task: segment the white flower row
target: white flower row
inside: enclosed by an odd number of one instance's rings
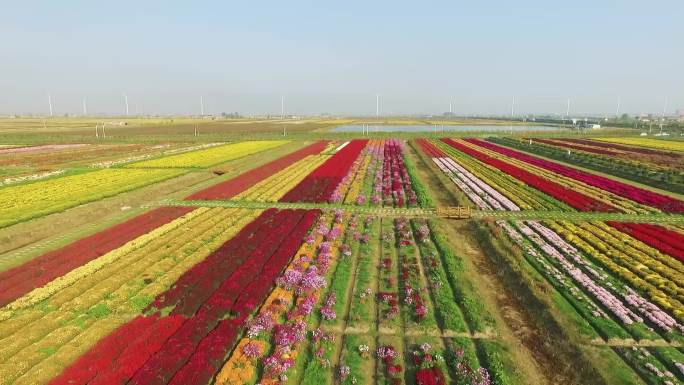
[[[494,208],[498,210],[517,211],[521,210],[515,203],[483,181],[471,173],[451,158],[444,157],[442,158],[432,158],[439,165],[437,159],[442,163],[443,167],[439,167],[449,175],[454,174],[479,196],[484,199]]]
[[[0,186],[4,186],[18,183],[27,181],[31,181],[43,179],[53,176],[58,175],[65,173],[65,170],[61,169],[59,170],[49,171],[28,175],[16,177],[12,177],[6,178],[0,182]]]
[[[350,142],[351,141],[347,141],[345,142],[341,145],[336,148],[333,152],[333,153],[337,153],[338,152],[347,146]]]

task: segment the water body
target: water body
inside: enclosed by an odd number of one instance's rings
[[[462,132],[481,132],[485,131],[498,132],[523,131],[550,131],[559,130],[559,127],[538,125],[516,125],[512,126],[502,125],[446,125],[442,126],[424,125],[369,125],[368,128],[370,132],[432,132],[436,129],[439,132],[443,131]],[[366,126],[356,124],[351,125],[344,125],[333,128],[331,132],[362,132]]]

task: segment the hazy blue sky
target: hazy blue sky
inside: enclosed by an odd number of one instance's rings
[[[310,1],[82,1],[3,1],[0,16],[0,113],[47,112],[47,92],[52,94],[56,114],[81,112],[81,99],[87,98],[89,112],[123,112],[123,93],[128,94],[131,113],[199,113],[199,97],[203,94],[207,112],[280,113],[280,94],[284,95],[287,113],[375,114],[375,93],[380,94],[382,113],[432,113],[446,111],[451,96],[456,114],[510,114],[511,99],[515,94],[518,112],[565,112],[566,98],[571,97],[571,111],[578,113],[614,112],[619,96],[623,112],[659,112],[668,98],[668,112],[684,108],[684,1],[412,1]]]

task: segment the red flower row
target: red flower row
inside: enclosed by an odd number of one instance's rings
[[[421,147],[426,154],[431,157],[446,157],[446,154],[441,150],[425,139],[417,139],[416,141]]]
[[[367,140],[353,140],[309,174],[296,186],[281,198],[280,202],[314,202],[318,203],[327,202],[340,182],[344,177],[367,143]]]
[[[193,210],[191,207],[163,207],[135,217],[127,221],[72,243],[59,249],[46,253],[10,270],[0,273],[0,307],[9,303],[36,288],[40,287],[82,265],[109,252],[138,237],[162,225],[170,222]]]
[[[658,225],[639,223],[626,223],[610,221],[606,223],[614,228],[635,238],[662,252],[672,256],[684,263],[684,235],[675,231],[673,231]]]
[[[262,237],[271,232],[278,226],[277,220],[281,220],[288,212],[284,211],[279,213],[275,208],[266,211],[246,226],[231,239],[181,276],[171,289],[159,295],[145,311],[150,311],[172,307],[175,314],[183,314],[187,316],[192,316],[203,302],[230,276],[243,264],[254,250],[260,245],[254,241],[257,237]]]
[[[567,139],[562,139],[562,142],[560,141],[538,138],[532,138],[533,141],[545,144],[556,147],[562,147],[569,148],[582,151],[611,156],[618,155],[619,153],[611,150],[596,148],[592,148],[585,145],[578,144],[566,143]]]
[[[307,156],[318,154],[325,149],[328,141],[318,141],[306,147],[261,166],[244,173],[234,178],[195,193],[186,198],[186,200],[226,200],[248,189],[258,182],[275,174]]]
[[[599,201],[573,190],[534,174],[518,167],[510,164],[499,159],[493,158],[487,155],[462,144],[447,138],[442,140],[451,146],[483,162],[492,166],[557,199],[564,202],[581,211],[602,211],[604,212],[613,211],[613,208]]]
[[[466,141],[499,153],[548,170],[567,177],[583,182],[637,202],[643,204],[658,208],[666,212],[671,212],[680,213],[684,212],[684,202],[667,196],[643,189],[611,179],[579,170],[546,160],[525,154],[521,152],[478,139],[465,139]]]
[[[172,383],[185,384],[208,383],[220,368],[226,356],[231,350],[247,316],[261,304],[272,288],[277,277],[297,250],[307,232],[320,214],[320,210],[277,210],[271,209],[266,211],[220,248],[181,277],[179,284],[156,299],[150,310],[168,306],[175,306],[169,317],[141,316],[123,326],[103,340],[55,379],[51,384],[116,383],[160,384]],[[194,301],[200,301],[199,305],[193,306]]]
[[[160,349],[163,343],[185,322],[186,318],[179,316],[158,317],[158,315],[148,316],[141,315],[125,324],[103,339],[51,381],[49,385],[69,385],[78,384],[105,385],[122,383],[133,375],[138,368],[143,365],[146,359],[156,351]]]
[[[279,231],[287,235],[287,228],[292,230],[267,260],[257,270],[253,263],[248,269],[244,269],[241,276],[252,281],[248,285],[246,282],[230,311],[231,318],[221,320],[218,325],[200,344],[188,361],[174,377],[171,383],[177,385],[208,383],[221,368],[226,357],[231,350],[236,340],[238,333],[248,316],[255,311],[264,300],[272,289],[276,278],[280,275],[301,244],[304,237],[320,214],[318,210],[302,213],[301,220],[297,223],[294,216],[284,220]],[[237,284],[232,281],[232,288],[225,288],[231,291],[238,291]],[[251,258],[260,254],[256,251]],[[145,381],[138,381],[142,384],[150,383]]]

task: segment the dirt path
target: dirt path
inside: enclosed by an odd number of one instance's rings
[[[477,242],[469,232],[466,221],[444,221],[440,229],[448,238],[456,254],[462,256],[465,262],[466,276],[476,278],[472,280],[475,285],[484,304],[496,320],[499,338],[503,343],[511,348],[512,360],[521,371],[526,383],[535,384],[571,384],[567,379],[559,378],[554,369],[555,362],[551,361],[542,348],[543,343],[536,330],[515,296],[507,291],[501,283],[494,266],[479,247]]]

